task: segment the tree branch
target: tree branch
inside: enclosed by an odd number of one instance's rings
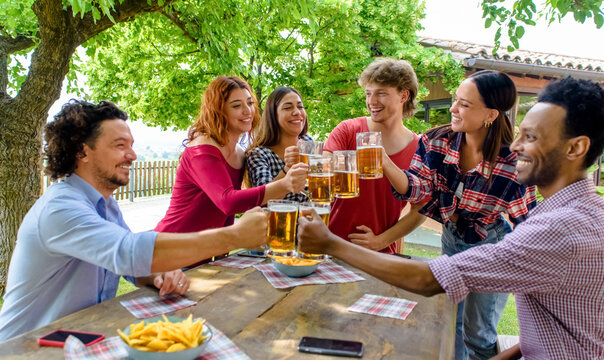
[[[198,44],[198,39],[197,39],[190,33],[186,27],[186,24],[181,21],[178,17],[171,13],[169,13],[162,9],[161,14],[168,18],[171,22],[183,31],[185,37],[186,37],[192,41],[193,43]]]
[[[8,97],[7,86],[8,88],[8,65],[9,55],[18,51],[24,50],[34,46],[35,44],[32,39],[24,35],[20,35],[15,38],[8,36],[0,36],[0,97]]]

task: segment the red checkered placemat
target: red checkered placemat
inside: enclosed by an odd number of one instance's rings
[[[127,351],[124,343],[119,336],[108,338],[98,343],[86,347],[80,340],[73,336],[69,336],[66,341],[64,347],[64,355],[65,359],[70,360],[82,359],[97,360],[128,359]]]
[[[253,266],[258,270],[261,271],[270,283],[276,288],[287,288],[301,285],[314,284],[340,283],[353,282],[364,280],[364,278],[345,268],[330,261],[325,261],[320,263],[316,271],[307,277],[297,278],[292,278],[278,271],[272,263],[262,264]]]
[[[232,255],[227,257],[210,263],[210,265],[213,265],[227,267],[242,269],[255,265],[267,259],[265,258],[257,258],[238,256],[236,255]]]
[[[379,296],[379,295],[366,294],[346,310],[361,313],[365,313],[380,316],[405,320],[418,302],[415,302],[400,298]]]
[[[126,346],[122,340],[117,336],[109,338],[99,343],[87,347],[77,338],[70,336],[65,343],[64,352],[65,359],[70,360],[80,359],[101,360],[124,360],[128,359]],[[196,360],[249,360],[250,358],[244,353],[225,335],[219,330],[206,322],[211,329],[213,334],[207,347],[203,352]]]
[[[121,301],[120,303],[136,317],[139,318],[147,318],[176,311],[196,304],[196,302],[175,294],[160,297],[158,296],[154,296],[135,299],[127,301]]]

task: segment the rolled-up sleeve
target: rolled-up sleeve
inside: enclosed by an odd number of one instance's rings
[[[530,218],[517,226],[513,232],[508,234],[499,243],[481,245],[452,256],[442,256],[430,262],[430,267],[436,279],[451,300],[456,303],[462,300],[470,292],[499,292],[538,293],[554,291],[562,285],[572,257],[567,254],[575,254],[572,243],[563,240],[564,224],[555,224],[551,219]]]
[[[100,217],[90,203],[81,201],[78,197],[61,196],[48,205],[45,216],[41,217],[38,229],[42,245],[50,253],[58,256],[67,255],[104,268],[120,275],[141,276],[147,276],[151,274],[151,266],[157,232],[134,233],[118,225]]]

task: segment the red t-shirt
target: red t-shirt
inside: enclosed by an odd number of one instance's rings
[[[397,223],[406,202],[395,199],[392,193],[390,181],[385,176],[380,179],[359,179],[359,186],[360,197],[348,199],[336,199],[332,205],[329,228],[335,234],[349,241],[348,235],[352,233],[359,233],[356,227],[362,225],[369,227],[377,235],[382,233]],[[366,116],[342,121],[331,133],[324,146],[324,150],[331,152],[338,150],[356,150],[356,134],[360,132],[369,132]],[[389,156],[396,165],[403,169],[408,169],[418,144],[419,136],[415,135],[413,140],[403,149],[399,152]],[[379,251],[386,253],[398,253],[397,243],[394,242],[387,247]]]
[[[265,185],[249,189],[241,190],[244,169],[235,169],[229,165],[218,148],[211,145],[199,145],[186,148],[183,152],[176,176],[170,204],[165,216],[156,226],[155,231],[181,233],[199,231],[207,229],[224,227],[234,223],[234,215],[248,210],[261,204],[264,196]]]

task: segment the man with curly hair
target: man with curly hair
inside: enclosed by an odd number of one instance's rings
[[[10,265],[4,302],[0,315],[0,341],[42,326],[71,313],[115,297],[120,275],[139,286],[154,285],[161,295],[172,293],[185,294],[190,282],[180,268],[192,263],[239,248],[254,248],[266,243],[266,215],[258,208],[249,211],[233,226],[199,232],[175,234],[154,232],[132,233],[126,225],[116,202],[111,195],[119,187],[129,183],[129,169],[136,157],[133,147],[133,138],[126,121],[128,115],[111,102],[103,101],[97,104],[72,99],[45,128],[47,172],[53,179],[65,178],[61,182],[52,185],[34,205],[23,219]]]
[[[481,245],[452,256],[443,255],[428,263],[398,258],[374,252],[348,242],[329,232],[317,215],[310,221],[300,216],[298,238],[302,252],[326,253],[339,258],[378,278],[407,290],[427,296],[445,292],[451,301],[458,303],[471,292],[511,292],[516,294],[520,339],[520,344],[501,353],[497,359],[602,359],[604,355],[604,324],[602,320],[604,304],[604,198],[598,196],[593,182],[587,174],[588,167],[600,157],[604,148],[604,90],[600,84],[585,80],[568,78],[548,84],[540,95],[537,103],[527,114],[520,126],[520,135],[509,148],[518,154],[518,179],[522,184],[537,185],[544,200],[529,212],[528,219],[519,224],[498,243]]]

